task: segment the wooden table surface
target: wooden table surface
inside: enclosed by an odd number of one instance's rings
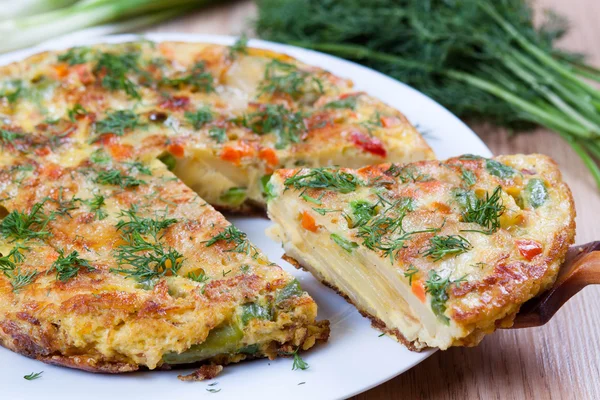
[[[588,287],[573,299],[544,327],[510,331],[500,331],[488,337],[476,348],[453,348],[447,351],[439,351],[421,364],[392,380],[358,396],[354,399],[473,399],[600,399],[600,288]],[[577,207],[577,244],[600,239],[600,225],[594,220],[600,209],[600,198],[591,177],[577,155],[555,134],[542,130],[513,137],[495,126],[471,126],[495,154],[526,153],[538,152],[552,156],[559,164],[574,195]],[[535,0],[535,10],[551,8],[568,17],[571,22],[571,33],[560,43],[563,47],[588,54],[592,64],[600,66],[600,25],[597,20],[600,15],[600,0]],[[186,32],[236,35],[248,29],[248,21],[256,14],[252,1],[241,1],[230,5],[216,7],[160,25],[149,30],[156,32]]]

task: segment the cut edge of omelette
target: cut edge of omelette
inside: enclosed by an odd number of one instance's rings
[[[475,346],[487,334],[500,327],[509,327],[521,304],[551,287],[575,233],[575,211],[571,193],[554,162],[543,155],[524,155],[502,156],[490,159],[467,155],[443,161],[424,161],[406,165],[386,164],[358,169],[301,169],[277,171],[269,183],[268,213],[275,224],[267,233],[283,244],[287,259],[295,265],[307,269],[325,284],[333,288],[372,320],[374,326],[394,337],[412,350],[420,350],[428,347]]]

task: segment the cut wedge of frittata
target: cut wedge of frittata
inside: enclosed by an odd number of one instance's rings
[[[575,212],[571,194],[554,162],[543,155],[513,155],[488,159],[468,155],[443,161],[426,161],[403,165],[387,164],[357,169],[293,169],[276,171],[268,185],[268,214],[275,223],[269,233],[283,244],[288,261],[308,270],[324,283],[338,291],[373,321],[373,325],[415,350],[431,347],[444,349],[456,345],[475,346],[484,336],[499,327],[510,326],[521,304],[548,288],[553,282],[569,245],[573,243],[575,228]]]

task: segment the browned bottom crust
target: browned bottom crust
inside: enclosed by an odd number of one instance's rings
[[[404,336],[396,329],[389,328],[383,321],[369,313],[361,309],[345,294],[341,290],[331,283],[325,280],[318,274],[312,271],[307,267],[302,265],[299,261],[285,254],[281,257],[298,269],[306,271],[310,273],[324,285],[332,289],[339,295],[344,298],[347,302],[355,307],[363,317],[368,318],[371,322],[372,327],[388,335],[392,336],[411,351],[420,352],[429,349],[428,347],[418,348]]]
[[[112,361],[112,362],[103,361],[96,357],[88,355],[68,355],[54,354],[47,348],[37,343],[28,335],[19,331],[15,324],[9,321],[0,322],[0,327],[12,340],[0,340],[0,345],[14,352],[48,364],[82,370],[94,373],[116,374],[148,369],[144,366],[130,363]],[[299,346],[291,342],[282,343],[272,342],[267,351],[263,354],[251,356],[235,354],[233,355],[225,354],[195,363],[170,365],[162,364],[156,370],[167,370],[179,368],[190,368],[203,365],[214,364],[224,365],[257,358],[265,358],[274,359],[278,356],[288,356],[298,349],[307,350],[317,344],[328,340],[330,333],[329,320],[315,321],[314,325],[308,326]]]

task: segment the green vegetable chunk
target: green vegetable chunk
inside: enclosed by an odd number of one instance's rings
[[[256,319],[271,320],[273,316],[271,310],[256,303],[249,303],[242,306],[242,311],[241,320],[243,325],[247,325],[251,319]]]
[[[166,165],[169,171],[173,171],[175,168],[177,163],[176,158],[171,154],[167,153],[160,156],[159,159],[162,163]]]
[[[276,197],[276,193],[275,193],[273,185],[270,183],[270,179],[272,175],[273,174],[267,174],[269,175],[264,175],[260,180],[263,196],[264,196],[266,201],[268,201]]]
[[[526,186],[524,193],[528,202],[533,208],[537,208],[543,205],[548,199],[549,195],[545,183],[541,179],[535,178],[529,181]]]
[[[246,188],[239,187],[235,187],[229,189],[223,193],[220,197],[220,201],[224,204],[236,207],[240,206],[244,202],[246,198]]]
[[[489,173],[502,179],[506,179],[510,178],[515,175],[517,171],[511,167],[495,160],[488,159],[486,162],[486,167]]]
[[[360,246],[356,243],[341,237],[337,233],[336,235],[335,233],[330,235],[331,239],[337,244],[345,250],[346,252],[351,253],[354,249],[359,247]]]
[[[278,294],[275,301],[275,305],[278,305],[289,298],[295,296],[301,296],[304,292],[301,287],[299,282],[295,278],[285,286]]]
[[[232,353],[237,350],[243,337],[243,333],[239,326],[232,324],[226,324],[213,329],[203,343],[193,345],[187,350],[181,353],[168,353],[163,355],[163,361],[168,364],[182,364],[193,363],[204,360],[222,354]]]
[[[352,228],[366,224],[375,214],[375,206],[369,202],[364,200],[355,200],[350,203],[352,211],[353,217],[353,224]]]

